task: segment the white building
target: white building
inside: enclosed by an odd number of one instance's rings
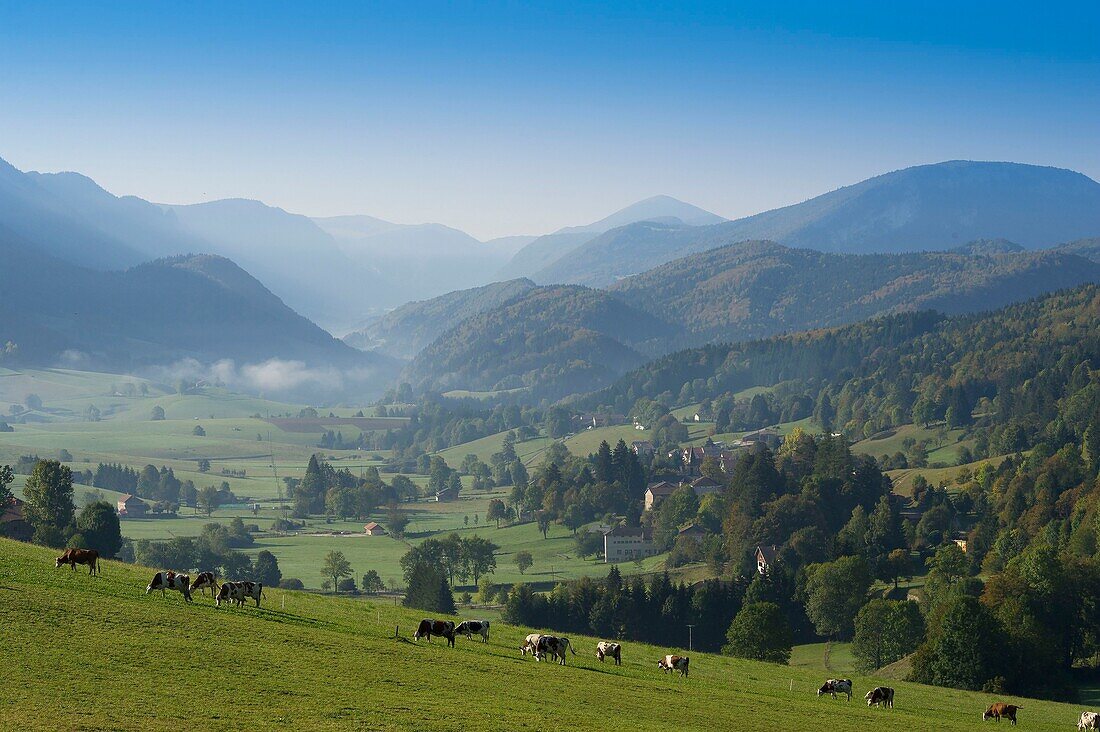
[[[624,526],[619,526],[604,534],[604,562],[615,563],[650,557],[658,553],[649,534],[643,528],[628,528]]]

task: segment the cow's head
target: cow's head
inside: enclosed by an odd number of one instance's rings
[[[67,563],[66,557],[64,555],[56,558],[55,563],[55,569],[60,567]]]

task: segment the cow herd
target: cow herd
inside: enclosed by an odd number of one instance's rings
[[[220,607],[223,602],[233,604],[239,607],[244,605],[246,600],[254,599],[256,607],[260,606],[261,597],[265,597],[262,583],[250,581],[232,581],[223,583],[219,586],[213,572],[200,572],[192,581],[188,575],[169,570],[155,573],[146,590],[146,594],[159,590],[163,595],[167,589],[180,592],[187,602],[191,602],[192,593],[210,588],[216,605]]]
[[[248,599],[253,599],[257,608],[264,596],[262,583],[247,581],[218,583],[213,572],[200,572],[192,581],[188,575],[169,571],[156,572],[146,589],[146,595],[158,589],[164,594],[167,590],[179,591],[189,603],[192,593],[209,589],[218,607],[224,602],[243,606]],[[444,638],[453,648],[457,634],[471,639],[478,634],[485,643],[489,638],[490,621],[484,620],[466,620],[456,625],[454,621],[422,619],[414,635],[414,640],[426,639],[430,642],[433,635]],[[577,655],[569,639],[547,634],[531,633],[519,648],[523,656],[531,654],[537,662],[549,658],[561,665],[566,665],[567,651]],[[77,564],[88,566],[90,575],[99,575],[99,555],[95,549],[70,549],[56,558],[55,569],[67,565],[74,571]],[[842,694],[851,702],[854,686],[850,679],[829,679],[816,690],[819,697],[828,694],[834,699]],[[983,721],[1007,719],[1015,726],[1020,706],[996,701],[982,715]],[[894,688],[879,686],[867,692],[864,697],[869,707],[894,708]],[[681,676],[688,677],[690,657],[668,654],[657,661],[658,668],[665,673],[679,672]],[[602,663],[608,657],[621,666],[622,645],[616,642],[600,641],[596,647],[596,657]],[[1083,711],[1077,725],[1079,731],[1100,730],[1100,712]]]
[[[1021,706],[995,701],[982,715],[982,721],[994,720],[998,722],[1002,719],[1009,720],[1014,727],[1017,723],[1017,712],[1023,708]],[[817,691],[818,697],[828,694],[835,700],[839,694],[845,695],[848,701],[852,699],[853,687],[852,681],[848,679],[828,679]],[[870,707],[894,708],[894,689],[880,686],[868,691],[864,698]],[[1100,712],[1083,711],[1080,716],[1077,726],[1079,731],[1090,730],[1100,730]]]
[[[454,647],[456,635],[465,635],[467,639],[472,639],[473,635],[480,635],[483,642],[488,641],[490,622],[486,620],[466,620],[456,625],[453,621],[424,618],[420,621],[413,637],[417,641],[423,638],[430,642],[433,636],[444,638],[450,647]],[[577,654],[569,638],[533,632],[527,636],[519,649],[523,656],[531,655],[536,661],[550,660],[565,666],[568,653]],[[610,658],[617,666],[622,664],[622,647],[620,643],[600,640],[596,647],[596,657],[601,663]],[[670,654],[657,661],[658,668],[665,672],[679,671],[681,676],[688,676],[689,657]]]

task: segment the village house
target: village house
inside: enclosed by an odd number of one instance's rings
[[[674,492],[678,486],[676,484],[666,481],[661,481],[649,485],[645,493],[645,498],[644,507],[646,511],[653,510],[662,501]]]
[[[678,537],[685,537],[693,540],[699,543],[705,538],[708,532],[702,526],[692,523],[678,530]]]
[[[721,492],[723,488],[722,484],[709,477],[703,476],[693,480],[690,484],[696,496],[700,498],[709,494]]]
[[[654,556],[658,552],[652,541],[651,535],[642,528],[630,528],[620,525],[604,534],[604,561],[608,563],[616,563]]]
[[[364,533],[370,536],[379,536],[384,535],[387,533],[384,527],[376,522],[369,522],[364,527]]]
[[[28,542],[32,540],[33,530],[30,524],[25,518],[23,506],[24,502],[18,499],[14,499],[0,514],[0,535],[18,541]]]
[[[757,570],[760,575],[767,575],[768,571],[775,565],[778,551],[778,547],[771,545],[761,545],[756,547],[756,554]]]
[[[118,499],[117,506],[118,513],[120,517],[135,518],[142,518],[146,516],[147,512],[147,506],[143,500],[136,496],[129,494],[125,494]]]
[[[631,442],[631,450],[640,457],[650,456],[655,453],[656,449],[653,443],[647,440],[636,440]]]

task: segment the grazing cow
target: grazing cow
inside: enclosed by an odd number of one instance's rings
[[[884,708],[893,708],[894,702],[894,690],[889,687],[878,687],[866,693],[865,698],[869,707],[874,706],[881,706]]]
[[[529,652],[534,654],[537,649],[539,641],[542,637],[542,635],[537,633],[532,633],[527,636],[520,648],[521,652],[525,657]]]
[[[983,721],[994,719],[998,722],[1003,718],[1010,720],[1015,727],[1017,721],[1016,716],[1018,710],[1023,708],[1015,705],[996,702],[991,705],[982,715]]]
[[[1100,713],[1088,711],[1082,712],[1077,725],[1079,731],[1088,730],[1100,730]]]
[[[160,590],[163,597],[166,590],[172,590],[180,592],[185,598],[187,602],[192,602],[189,587],[189,577],[185,574],[178,574],[170,570],[165,572],[157,572],[152,579],[147,588],[146,595],[155,590]]]
[[[190,585],[190,590],[193,594],[196,591],[202,591],[204,595],[206,589],[210,587],[212,596],[214,590],[219,589],[214,572],[207,571],[198,573]]]
[[[604,661],[605,657],[610,657],[614,659],[616,665],[621,665],[621,646],[619,643],[600,641],[597,646],[596,655],[600,662]]]
[[[77,549],[71,548],[66,550],[62,555],[56,558],[55,565],[55,569],[65,564],[69,565],[71,570],[75,570],[75,565],[80,564],[89,566],[89,574],[94,575],[99,574],[99,555],[97,551],[93,549]]]
[[[475,620],[471,621],[464,621],[455,627],[455,633],[464,635],[470,640],[474,634],[478,634],[482,636],[483,642],[487,642],[489,637],[489,629],[490,625],[489,621],[483,620]]]
[[[658,661],[658,667],[664,672],[679,671],[681,676],[687,677],[689,669],[689,657],[669,654]]]
[[[567,649],[576,655],[576,653],[567,637],[558,637],[551,635],[542,635],[537,642],[535,650],[535,657],[536,661],[542,661],[548,654],[561,665],[566,665],[566,653]]]
[[[216,606],[220,606],[223,601],[232,602],[239,607],[243,606],[247,598],[255,599],[256,607],[260,607],[260,600],[263,595],[262,590],[262,583],[246,581],[223,583],[216,597]]]
[[[836,699],[838,694],[846,694],[848,701],[851,701],[852,695],[852,684],[851,680],[845,679],[829,679],[816,691],[819,697],[824,694],[831,694],[832,698]]]
[[[422,637],[426,637],[430,643],[432,635],[444,637],[447,640],[450,647],[455,647],[455,625],[453,621],[443,621],[427,619],[423,619],[419,624],[418,628],[414,635],[414,640],[418,640]]]

